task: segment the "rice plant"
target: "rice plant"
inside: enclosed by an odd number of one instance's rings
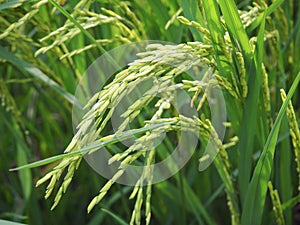
[[[207,1],[160,0],[146,1],[93,0],[61,1],[50,0],[32,1],[0,1],[0,55],[2,76],[0,80],[2,130],[1,140],[2,158],[0,166],[2,170],[0,196],[0,221],[11,221],[29,224],[180,224],[231,224],[235,225],[272,224],[299,224],[300,156],[299,104],[300,58],[300,3],[292,0],[254,1],[215,0]],[[89,71],[97,71],[95,80],[85,80]],[[107,60],[102,64],[96,63],[100,56]],[[114,68],[107,79],[106,68]]]

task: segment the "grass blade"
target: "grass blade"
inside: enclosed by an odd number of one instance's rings
[[[291,208],[295,206],[300,200],[300,195],[296,195],[298,196],[292,198],[286,202],[282,204],[282,209],[283,211]]]
[[[195,21],[200,22],[201,25],[204,26],[203,19],[201,16],[200,12],[199,7],[196,1],[186,0],[177,0],[180,6],[183,10],[185,17],[191,21]],[[189,27],[190,30],[193,36],[196,41],[202,41],[202,39],[201,35],[198,30],[194,27]]]
[[[216,223],[212,217],[211,217],[202,203],[197,197],[197,196],[189,185],[186,181],[186,179],[184,179],[183,189],[184,189],[186,196],[188,204],[190,204],[192,209],[194,209],[199,213],[200,211],[200,213],[208,224],[215,225]]]
[[[106,53],[106,55],[109,60],[115,68],[119,68],[119,66],[117,63],[110,55],[95,39],[83,26],[66,11],[61,5],[54,0],[49,0],[51,4],[52,4],[68,19],[87,37],[93,44],[95,44],[102,54]]]
[[[264,13],[267,17],[268,16],[275,11],[277,7],[278,8],[284,1],[285,0],[278,0],[276,1],[267,8],[263,13],[258,16],[255,20],[247,29],[247,33],[248,33],[252,32],[255,28],[259,26],[263,20],[264,18]]]
[[[149,126],[137,129],[133,129],[125,132],[119,136],[113,138],[109,140],[102,142],[97,142],[91,143],[91,144],[76,151],[71,152],[50,157],[46,159],[27,164],[27,165],[22,166],[15,168],[10,169],[10,171],[15,171],[23,169],[39,167],[65,158],[74,156],[87,153],[91,151],[92,150],[98,149],[102,147],[122,141],[132,137],[132,135],[142,133],[159,127],[171,124],[171,122],[164,122],[166,123],[162,123],[153,125],[149,125]]]
[[[20,128],[16,122],[16,121],[12,120],[10,124],[7,120],[4,120],[5,123],[15,140],[17,151],[17,162],[19,166],[20,166],[24,165],[28,163],[27,154],[29,150],[26,144],[21,131]],[[30,170],[29,169],[25,169],[19,172],[19,178],[21,185],[23,193],[23,196],[25,201],[30,201],[30,197],[32,189],[32,174]]]
[[[29,201],[32,189],[32,175],[30,170],[28,169],[27,169],[20,171],[19,174],[21,184],[23,191],[24,199],[27,201]],[[18,142],[17,145],[17,153],[18,165],[24,165],[28,163],[27,161],[27,157],[26,152],[24,148],[22,148],[22,146],[26,146],[22,143]]]
[[[217,3],[215,0],[211,0],[213,1],[203,1],[203,5],[209,29],[213,43],[217,61],[218,67],[222,76],[227,76],[230,72],[231,69],[227,59],[222,53],[222,50],[219,44],[220,40],[218,39],[221,38],[223,42],[225,31],[220,20],[220,15]]]
[[[242,216],[242,225],[259,225],[261,222],[268,186],[267,184],[271,174],[275,148],[277,140],[281,122],[288,104],[297,88],[298,84],[300,80],[300,72],[299,72],[291,87],[286,99],[282,105],[273,127],[269,135],[261,156],[255,168],[254,173],[252,178],[248,189],[244,206],[244,212]]]
[[[237,7],[234,1],[235,0],[220,0],[219,3],[220,7],[226,23],[228,29],[233,36],[239,43],[242,49],[247,57],[245,58],[249,58],[251,54],[251,50],[249,42],[249,39],[245,30],[243,27],[238,11]]]
[[[211,1],[203,1],[203,5],[208,26],[213,44],[214,50],[215,55],[219,72],[221,76],[228,78],[231,76],[232,66],[223,52],[221,45],[225,43],[224,37],[225,31],[220,19],[219,8],[217,2],[215,0]],[[226,110],[228,110],[228,115],[234,129],[234,130],[238,130],[240,120],[241,116],[240,110],[235,110],[241,107],[240,104],[227,93],[223,93],[226,100]]]
[[[109,215],[113,218],[118,222],[118,224],[124,225],[128,225],[128,223],[127,223],[117,215],[109,210],[104,208],[101,208],[101,210]]]
[[[99,50],[103,53],[106,53],[106,51],[95,39],[88,31],[81,26],[79,22],[70,15],[60,4],[53,0],[49,0],[51,4],[55,6],[63,15],[73,23],[74,23],[75,26],[80,29],[80,30],[92,43],[96,45]]]
[[[246,191],[250,180],[252,165],[252,159],[254,138],[256,131],[256,123],[253,121],[257,121],[258,106],[257,102],[260,96],[262,80],[261,71],[262,73],[262,58],[263,54],[264,38],[265,22],[264,20],[260,28],[257,40],[256,53],[254,58],[250,67],[250,72],[251,76],[249,78],[249,93],[244,105],[243,112],[243,117],[240,130],[240,136],[239,149],[240,151],[238,169],[239,173],[238,175],[239,187],[242,204],[242,206],[245,199]]]
[[[80,104],[74,96],[70,93],[65,90],[57,83],[50,78],[40,70],[32,65],[23,60],[23,59],[19,58],[4,48],[0,46],[0,56],[1,58],[6,60],[14,65],[22,71],[26,71],[27,72],[33,77],[41,81],[42,81],[50,87],[52,88],[65,98],[68,101],[72,104],[76,104],[80,107]]]
[[[1,4],[0,7],[0,11],[4,10],[8,8],[16,7],[23,3],[25,1],[23,0],[12,0]]]
[[[0,218],[0,224],[3,225],[24,225],[26,224],[14,222],[5,220],[1,220]]]

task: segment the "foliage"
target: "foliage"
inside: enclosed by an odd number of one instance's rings
[[[300,164],[299,98],[297,94],[300,77],[300,28],[300,2],[291,0],[255,1],[214,0],[210,1],[157,0],[149,1],[100,1],[96,0],[60,1],[48,0],[35,1],[14,0],[0,2],[0,56],[1,64],[0,93],[2,104],[0,111],[2,120],[1,133],[1,162],[0,219],[32,224],[150,224],[292,224],[293,218],[292,209],[299,200]],[[77,104],[75,89],[88,66],[102,54],[116,47],[142,40],[158,40],[176,43],[163,45],[151,44],[126,67],[121,69],[105,87],[90,98],[86,106],[86,112],[73,135],[71,116],[73,104]],[[200,142],[190,160],[181,170],[168,180],[152,185],[153,173],[151,169],[146,170],[133,187],[120,185],[115,182],[122,176],[128,165],[150,165],[167,157],[177,144],[177,138],[182,129],[197,136]],[[221,86],[226,102],[227,119],[225,137],[222,141],[210,118],[208,99],[205,89],[217,84]],[[109,163],[120,162],[118,170],[111,179],[107,180],[96,173],[81,159],[85,155],[105,146],[113,155]],[[124,96],[128,95],[140,84],[150,80],[152,85],[139,98],[132,101],[130,107],[122,112],[122,123],[114,134],[109,126],[113,114]],[[197,111],[197,116],[189,118],[179,114],[172,102],[178,89],[186,91]],[[191,70],[197,73],[204,65],[209,71],[193,80],[184,71]],[[203,154],[206,145],[210,140],[219,151],[215,158],[211,153]],[[134,134],[136,138],[129,147],[118,143]],[[51,200],[43,200],[43,188],[34,188],[34,184],[41,185],[48,181],[45,197]],[[212,161],[214,165],[200,172],[196,169]],[[157,142],[163,133],[167,133],[163,142],[156,147]],[[129,125],[133,129],[130,133],[125,130]],[[158,98],[152,93],[161,93]]]

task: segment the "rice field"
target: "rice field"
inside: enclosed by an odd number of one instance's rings
[[[118,0],[39,0],[0,0],[0,110],[1,124],[0,147],[1,151],[0,166],[0,224],[72,224],[77,225],[120,224],[125,225],[156,224],[173,225],[207,224],[258,225],[263,224],[300,225],[300,87],[300,2],[296,0],[185,0],[122,1]]]

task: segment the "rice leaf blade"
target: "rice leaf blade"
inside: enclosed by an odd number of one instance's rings
[[[109,215],[119,223],[117,224],[124,225],[128,225],[128,223],[127,223],[117,215],[111,211],[107,209],[103,208],[101,208],[101,210]]]
[[[273,127],[269,135],[260,158],[255,168],[254,173],[252,178],[248,189],[244,206],[245,210],[242,216],[242,225],[246,225],[250,224],[253,225],[257,225],[261,224],[261,222],[265,201],[266,196],[268,187],[268,181],[270,178],[275,150],[277,140],[281,122],[288,104],[297,88],[298,84],[300,80],[300,72],[299,72],[291,87],[289,91],[286,99],[282,105],[276,119]]]
[[[3,225],[24,225],[26,224],[14,222],[5,220],[1,220],[0,218],[0,224]]]
[[[10,169],[10,171],[15,171],[29,168],[33,168],[45,165],[62,159],[88,153],[89,152],[96,149],[96,150],[102,147],[104,147],[110,144],[116,143],[127,139],[132,137],[133,134],[139,134],[156,128],[164,125],[171,124],[171,123],[166,122],[161,124],[153,125],[149,125],[149,126],[137,129],[133,129],[126,132],[124,132],[119,136],[113,138],[109,140],[101,142],[92,143],[89,145],[78,150],[67,153],[62,154],[51,157],[22,166]]]
[[[249,92],[244,105],[243,112],[243,116],[240,130],[240,134],[239,151],[240,149],[239,158],[238,170],[239,172],[238,177],[239,187],[242,204],[242,206],[245,199],[246,193],[247,188],[250,180],[250,176],[252,165],[252,160],[254,137],[256,132],[256,126],[258,107],[257,101],[260,95],[262,80],[261,71],[262,73],[262,61],[264,41],[265,20],[261,25],[258,36],[257,40],[256,53],[250,67],[250,72],[251,76],[249,78]]]
[[[234,0],[220,0],[219,2],[222,13],[224,17],[224,19],[229,30],[232,34],[235,39],[237,39],[241,46],[241,48],[245,53],[245,55],[249,58],[251,54],[251,50],[249,42],[249,39],[241,21],[236,4],[235,4]]]
[[[264,12],[258,16],[255,20],[247,29],[247,33],[250,33],[251,32],[261,24],[264,18],[264,13],[267,17],[268,16],[273,13],[276,8],[277,8],[285,1],[283,0],[276,0],[278,1],[274,1],[265,11],[266,12]]]
[[[203,18],[201,18],[201,13],[200,15],[199,7],[196,1],[186,0],[177,0],[184,13],[185,17],[191,21],[194,21],[201,22],[199,23],[203,26],[204,25],[203,20]],[[200,41],[202,41],[202,38],[198,30],[194,27],[190,27],[189,29],[190,29],[195,40]]]
[[[18,68],[22,71],[26,71],[27,72],[33,77],[43,82],[53,89],[57,92],[69,102],[72,104],[75,104],[80,105],[80,104],[73,95],[65,90],[56,82],[50,78],[40,70],[22,59],[16,56],[12,53],[4,48],[0,46],[0,56],[1,58],[6,60]]]

